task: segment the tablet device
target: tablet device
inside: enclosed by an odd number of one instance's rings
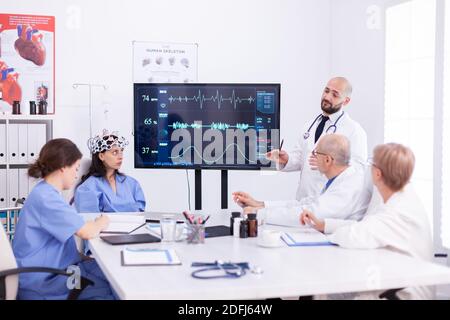
[[[205,238],[219,237],[226,236],[231,236],[231,231],[230,227],[224,225],[221,225],[217,226],[205,227]]]
[[[177,222],[178,223],[184,223],[186,220],[182,213],[168,212],[162,212],[151,211],[147,212],[144,212],[144,217],[145,215],[146,222],[157,223],[159,223],[161,219],[165,216],[169,215],[173,217]]]
[[[101,239],[110,244],[115,245],[129,244],[148,243],[158,242],[162,241],[158,237],[148,234],[133,234],[131,235],[128,234],[124,235],[104,236],[100,236]]]

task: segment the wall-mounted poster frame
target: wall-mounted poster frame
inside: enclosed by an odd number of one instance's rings
[[[198,44],[194,43],[174,43],[160,42],[138,41],[133,41],[133,83],[194,83],[198,81]]]
[[[20,101],[22,106],[21,113],[27,114],[29,110],[28,103],[33,100],[38,106],[40,101],[45,102],[47,114],[55,114],[55,16],[16,14],[8,14],[0,13],[0,87],[5,101],[12,105],[14,101]]]

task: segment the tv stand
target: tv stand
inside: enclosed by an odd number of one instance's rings
[[[195,169],[195,210],[202,210],[202,169]],[[228,209],[228,170],[221,170],[221,209]]]

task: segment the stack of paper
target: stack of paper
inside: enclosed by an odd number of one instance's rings
[[[333,245],[330,243],[325,235],[317,231],[312,229],[307,229],[309,230],[304,230],[297,232],[282,233],[281,237],[284,242],[289,246],[312,246]]]
[[[122,265],[127,266],[134,266],[157,265],[181,265],[181,262],[179,258],[174,249],[170,249],[132,248],[125,248],[122,252]]]

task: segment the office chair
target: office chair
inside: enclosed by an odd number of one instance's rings
[[[74,184],[72,188],[68,190],[64,190],[62,193],[63,196],[66,201],[71,204],[72,201],[74,196],[76,186],[78,185],[81,180],[81,177],[86,174],[89,170],[92,160],[89,158],[82,158],[80,162],[80,167],[77,175],[77,179]]]
[[[380,300],[381,299],[385,299],[384,298],[388,300],[402,300],[397,296],[397,292],[404,289],[405,288],[395,288],[397,289],[392,289],[385,291],[379,295]]]
[[[0,300],[12,300],[16,299],[18,288],[18,275],[22,273],[47,273],[63,275],[69,277],[74,274],[65,270],[43,267],[27,267],[17,268],[17,264],[9,241],[4,230],[3,226],[0,226]],[[76,300],[85,288],[90,285],[94,285],[94,282],[84,277],[81,277],[80,285],[80,289],[72,289],[69,293],[67,299],[72,300]]]

